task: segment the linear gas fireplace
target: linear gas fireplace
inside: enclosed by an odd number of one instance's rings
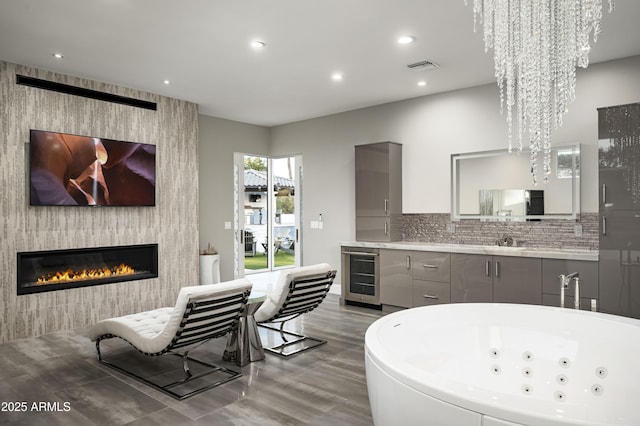
[[[153,244],[143,245],[107,247],[31,252],[21,252],[17,254],[17,294],[19,295],[120,282],[158,277],[158,244]]]

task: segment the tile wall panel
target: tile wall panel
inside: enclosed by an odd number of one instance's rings
[[[180,287],[198,283],[198,215],[197,106],[191,103],[125,88],[8,63],[0,61],[0,228],[2,246],[0,253],[0,342],[83,326],[103,318],[173,305]],[[29,129],[36,129],[154,144],[157,148],[156,167],[156,207],[95,208],[69,207],[32,207],[28,205],[27,176]],[[140,244],[159,243],[159,278],[21,296],[16,295],[16,252],[26,251]],[[158,105],[157,111],[153,111],[44,90],[15,84],[16,74],[24,75],[154,102]]]
[[[501,236],[508,235],[515,239],[518,245],[532,247],[597,250],[599,246],[598,229],[598,213],[582,213],[578,221],[560,220],[546,220],[535,222],[483,222],[479,220],[463,220],[452,223],[450,214],[403,214],[403,240],[437,243],[484,245],[494,245]],[[575,225],[582,225],[582,236],[575,236]],[[448,224],[455,224],[455,233],[448,232]]]

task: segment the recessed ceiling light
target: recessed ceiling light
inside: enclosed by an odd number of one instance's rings
[[[170,80],[166,79],[164,81],[163,79],[163,84],[168,85],[170,84]]]
[[[54,58],[58,59],[62,59],[63,57],[64,56],[60,53],[53,53]]]
[[[259,40],[255,40],[251,42],[251,47],[255,49],[261,49],[265,47],[266,45],[267,44],[262,41]]]
[[[412,43],[417,39],[413,36],[406,35],[398,38],[397,42],[400,44],[408,44]]]
[[[427,84],[427,82],[425,81],[419,81],[417,84],[422,87],[422,86],[426,86]]]
[[[339,73],[335,73],[332,75],[332,79],[335,81],[339,81],[343,80],[344,77],[343,74]]]

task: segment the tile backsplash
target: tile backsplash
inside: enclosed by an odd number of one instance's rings
[[[465,244],[478,245],[494,245],[498,239],[505,235],[512,237],[518,246],[572,249],[570,248],[597,250],[599,238],[598,213],[586,213],[579,215],[578,221],[560,220],[548,220],[524,222],[514,222],[510,221],[490,222],[467,219],[455,222],[451,221],[451,215],[447,213],[436,213],[432,214],[403,214],[402,219],[402,229],[403,241],[433,243]]]

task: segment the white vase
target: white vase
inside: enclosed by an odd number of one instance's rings
[[[211,255],[200,255],[200,284],[203,285],[219,283],[220,281],[220,258],[219,254],[215,254]]]

